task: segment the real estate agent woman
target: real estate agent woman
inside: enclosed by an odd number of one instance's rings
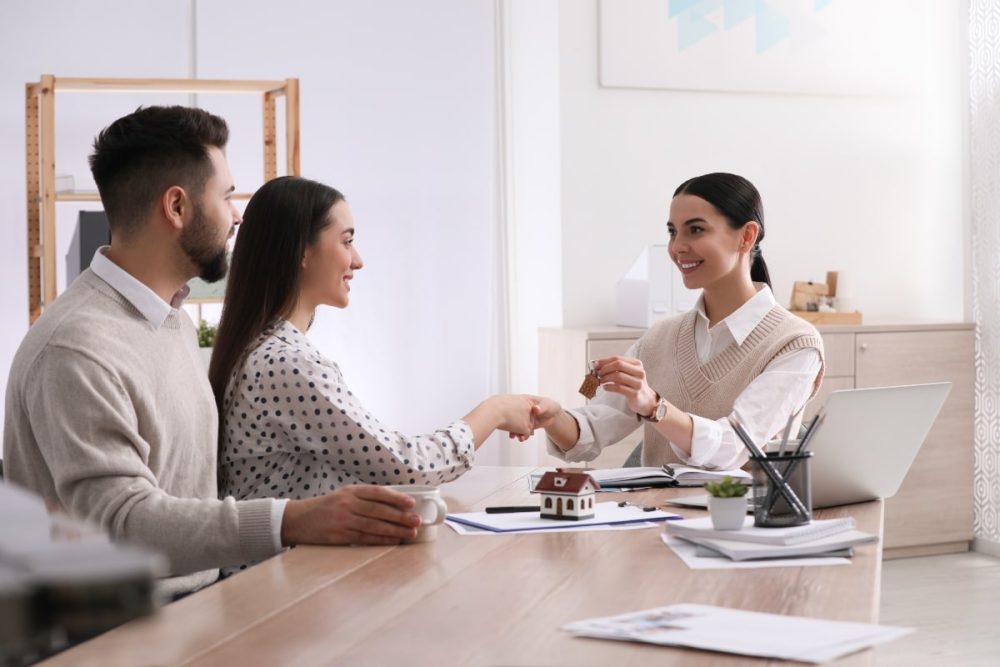
[[[823,373],[823,344],[816,329],[775,302],[761,248],[765,230],[762,201],[757,189],[747,180],[734,174],[714,173],[686,180],[673,194],[667,226],[670,258],[682,275],[686,287],[703,291],[694,310],[656,322],[624,355],[594,361],[601,385],[596,398],[586,407],[565,411],[552,399],[540,399],[534,410],[535,426],[545,428],[550,452],[568,461],[589,461],[643,425],[642,465],[652,466],[674,461],[705,468],[730,469],[745,464],[748,454],[726,419],[735,414],[755,441],[760,443],[782,431],[790,414],[798,414],[819,387]]]

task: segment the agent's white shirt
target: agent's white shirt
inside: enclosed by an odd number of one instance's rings
[[[782,432],[790,414],[799,413],[811,394],[814,382],[822,364],[819,352],[814,349],[803,349],[786,353],[775,359],[737,397],[731,414],[740,420],[753,440],[759,444]],[[567,411],[577,420],[580,430],[579,440],[573,448],[563,452],[549,439],[548,452],[567,461],[589,461],[597,457],[605,447],[615,444],[642,424],[629,409],[623,396],[601,390],[587,406]],[[755,284],[758,292],[731,315],[710,328],[702,296],[696,304],[695,344],[699,360],[704,365],[734,343],[741,344],[776,303],[772,291],[764,284]],[[728,416],[714,421],[691,413],[693,430],[690,456],[671,442],[671,447],[680,460],[689,465],[710,469],[731,469],[739,467],[747,461],[748,453],[728,423]],[[637,343],[630,347],[625,356],[636,357]],[[623,462],[629,453],[622,451]]]

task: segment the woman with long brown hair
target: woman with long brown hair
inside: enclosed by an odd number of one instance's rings
[[[531,434],[530,409],[534,402],[527,396],[504,395],[489,397],[460,419],[430,434],[408,436],[385,426],[368,411],[350,390],[337,364],[325,357],[305,336],[318,306],[348,307],[351,281],[364,264],[354,244],[355,222],[343,195],[329,186],[299,177],[281,177],[262,186],[248,203],[235,245],[225,301],[209,372],[220,415],[221,430],[219,447],[220,493],[240,498],[268,497],[301,498],[320,494],[347,484],[438,484],[456,478],[471,467],[475,451],[496,428],[524,437]]]

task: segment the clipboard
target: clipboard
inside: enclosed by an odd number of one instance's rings
[[[594,505],[595,515],[592,519],[575,521],[544,519],[536,512],[531,512],[508,514],[488,514],[484,511],[453,514],[446,516],[450,521],[496,533],[536,531],[541,531],[572,527],[596,526],[659,522],[681,519],[680,515],[660,510],[649,512],[631,505],[620,508],[616,502],[601,502]]]

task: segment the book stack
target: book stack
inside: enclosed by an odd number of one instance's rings
[[[854,546],[878,542],[877,536],[856,530],[854,519],[850,517],[824,520],[815,520],[803,525],[779,528],[761,528],[754,526],[752,517],[747,517],[741,530],[715,530],[709,517],[701,518],[667,522],[663,527],[666,534],[692,543],[699,547],[699,555],[718,555],[735,561],[803,557],[850,556]]]

